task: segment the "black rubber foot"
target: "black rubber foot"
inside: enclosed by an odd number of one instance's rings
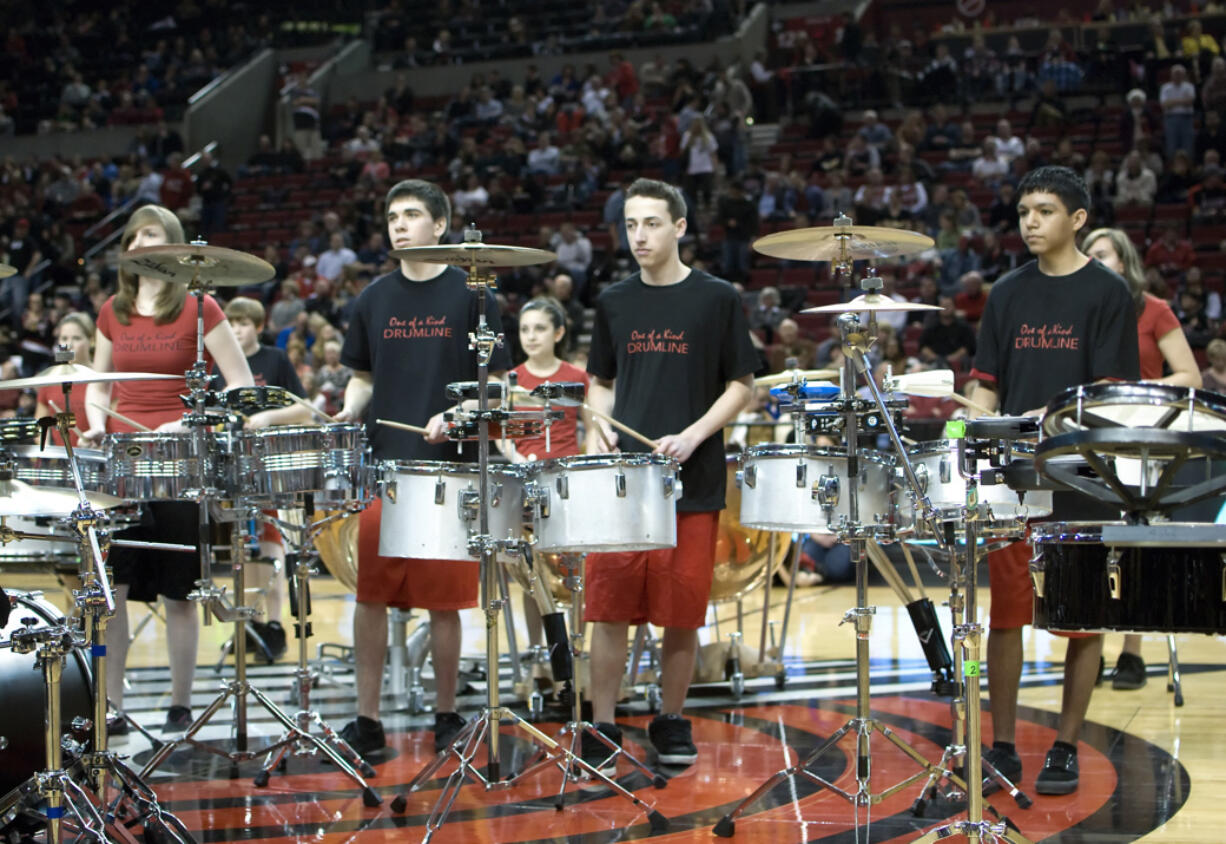
[[[270,780],[270,775],[268,770],[262,770],[254,777],[253,784],[257,787],[263,787],[267,786]]]
[[[912,808],[912,815],[915,817],[920,818],[924,817],[928,803],[926,799],[920,798],[915,801]]]
[[[1174,692],[1175,688],[1173,683],[1168,682],[1167,685],[1167,693]]]
[[[732,837],[735,831],[735,823],[730,816],[724,816],[713,828],[714,835],[724,838],[728,838]]]
[[[1175,695],[1174,702],[1175,707],[1182,707],[1184,704],[1184,698],[1181,691]]]
[[[391,802],[390,807],[394,813],[403,814],[407,808],[407,801],[404,795],[398,795]]]
[[[1021,830],[1008,816],[1005,816],[1001,819],[1006,826],[1006,827],[1020,834]]]
[[[653,834],[663,834],[668,831],[670,823],[668,819],[657,811],[652,810],[648,816],[650,827]]]
[[[376,769],[368,763],[362,761],[359,765],[359,771],[364,778],[372,778],[376,776]]]
[[[368,808],[373,808],[381,805],[383,801],[381,797],[372,788],[368,786],[362,792],[364,806]]]
[[[1018,806],[1023,809],[1030,809],[1033,805],[1033,801],[1029,796],[1024,793],[1019,791],[1015,800]]]
[[[666,787],[668,780],[664,775],[657,773],[653,776],[652,783],[655,789],[662,789]]]

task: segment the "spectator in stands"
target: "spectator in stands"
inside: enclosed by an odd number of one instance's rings
[[[717,206],[716,219],[723,225],[724,235],[721,244],[721,268],[724,278],[736,282],[744,282],[748,278],[750,266],[750,245],[758,232],[758,211],[753,202],[745,193],[744,186],[739,180],[729,180]]]
[[[152,158],[156,167],[163,168],[172,154],[179,154],[181,160],[184,149],[184,142],[179,132],[169,126],[163,119],[157,123],[153,134],[147,144],[148,155]]]
[[[1076,61],[1076,53],[1065,43],[1061,29],[1055,28],[1050,32],[1047,44],[1039,59],[1038,71],[1036,79],[1040,86],[1050,82],[1059,93],[1073,92],[1080,87],[1084,76],[1084,71]]]
[[[172,211],[179,212],[188,206],[195,190],[192,173],[182,165],[182,154],[178,152],[171,152],[167,158],[165,168],[162,172],[162,180],[160,192],[161,204]]]
[[[341,152],[344,160],[364,163],[369,157],[372,151],[379,149],[379,141],[373,136],[369,127],[365,125],[358,125],[355,131],[355,135],[343,145]]]
[[[979,157],[975,159],[971,166],[971,172],[975,179],[984,187],[997,187],[1010,171],[1009,161],[998,152],[997,139],[990,136],[984,139],[982,143],[982,152]]]
[[[1134,88],[1126,94],[1126,107],[1120,116],[1120,139],[1125,149],[1132,149],[1140,139],[1153,137],[1159,128],[1158,121],[1147,105],[1146,92],[1139,88]]]
[[[1221,54],[1221,50],[1219,44],[1211,34],[1204,32],[1202,22],[1194,17],[1188,21],[1185,33],[1181,40],[1181,50],[1183,57],[1189,61],[1191,65],[1193,78],[1200,80],[1205,78],[1210,73],[1210,62]]]
[[[558,174],[560,170],[560,150],[551,143],[550,133],[544,130],[538,134],[536,145],[528,154],[527,161],[527,172],[551,176]]]
[[[320,99],[316,91],[308,85],[305,74],[296,74],[291,79],[288,96],[290,102],[293,140],[304,160],[310,162],[323,157],[323,145],[321,133]]]
[[[965,190],[958,188],[951,193],[951,208],[954,214],[956,227],[961,234],[977,234],[982,228],[982,219],[978,209],[970,200]]]
[[[1215,291],[1205,289],[1202,271],[1199,266],[1193,265],[1187,269],[1184,278],[1184,282],[1180,292],[1187,292],[1200,298],[1204,305],[1204,313],[1207,319],[1216,325],[1222,317],[1222,304],[1220,295]]]
[[[1223,169],[1218,165],[1202,167],[1202,179],[1194,194],[1192,219],[1197,222],[1216,222],[1226,219],[1226,188],[1223,184]]]
[[[981,249],[980,253],[981,265],[980,271],[985,281],[989,283],[995,282],[1000,276],[1012,269],[1016,263],[1016,259],[1014,255],[1006,251],[997,233],[989,228],[982,236]]]
[[[750,89],[755,103],[754,112],[762,123],[774,122],[777,118],[779,95],[779,81],[775,73],[767,67],[765,52],[756,51],[750,63]]]
[[[1007,97],[1011,109],[1017,97],[1027,92],[1031,84],[1031,76],[1027,64],[1027,58],[1016,35],[1011,35],[1008,39],[995,80],[996,88],[999,95]]]
[[[1206,110],[1202,119],[1202,128],[1198,133],[1196,142],[1197,154],[1202,159],[1209,150],[1217,151],[1219,158],[1226,153],[1226,124],[1223,123],[1221,114],[1215,110]],[[1226,67],[1226,59],[1223,59],[1223,66]]]
[[[352,370],[340,363],[341,343],[334,339],[323,341],[323,361],[316,369],[316,381],[319,393],[325,400],[323,409],[326,414],[333,415],[339,412],[342,406],[346,387],[352,375]]]
[[[776,172],[767,173],[766,180],[757,207],[757,216],[764,221],[786,221],[794,218],[799,197],[798,193],[790,184],[786,177]]]
[[[316,272],[318,276],[334,283],[340,278],[345,266],[356,262],[357,257],[353,250],[345,246],[343,235],[338,232],[331,235],[329,241],[329,248],[318,256],[316,264]]]
[[[797,368],[804,370],[816,368],[817,343],[802,335],[798,323],[789,317],[779,322],[774,343],[768,347],[768,362],[771,373],[780,372],[787,368],[788,359],[795,359]]]
[[[885,208],[874,224],[885,228],[890,228],[910,230],[914,227],[914,216],[903,205],[900,192],[890,190]]]
[[[226,227],[226,217],[232,193],[233,180],[230,175],[210,153],[205,152],[201,154],[201,171],[196,179],[196,190],[201,197],[200,228],[201,234],[207,237],[214,232],[224,231]]]
[[[60,94],[60,106],[59,115],[61,121],[79,122],[89,103],[92,92],[80,73],[70,69],[69,80],[63,87]]]
[[[966,273],[981,270],[981,260],[973,245],[971,237],[962,235],[954,249],[943,250],[940,254],[941,258],[940,275],[942,292],[952,296],[956,291],[960,280]]]
[[[1216,328],[1204,313],[1204,303],[1200,297],[1188,291],[1182,291],[1178,298],[1178,315],[1185,335],[1190,346],[1194,349],[1204,349],[1214,337]]]
[[[1023,139],[1014,134],[1010,121],[1002,117],[997,123],[995,137],[997,154],[1011,164],[1013,160],[1025,154],[1025,145]]]
[[[823,219],[831,219],[840,214],[844,214],[853,207],[854,199],[851,189],[846,185],[844,173],[840,171],[833,171],[828,174],[822,197],[822,205],[818,216]]]
[[[856,190],[854,197],[855,220],[862,225],[875,225],[877,221],[885,211],[888,197],[888,189],[884,182],[882,171],[878,167],[868,170],[866,182]]]
[[[952,209],[942,212],[938,220],[938,227],[935,237],[935,246],[939,253],[944,253],[956,249],[961,237],[957,227],[954,213]]]
[[[987,299],[987,294],[984,288],[984,277],[980,271],[971,271],[964,274],[959,281],[961,291],[955,295],[954,302],[957,313],[970,324],[974,325],[978,323],[982,315]]]
[[[489,203],[490,196],[487,190],[480,182],[476,173],[469,171],[461,175],[462,187],[454,192],[452,198],[452,205],[455,214],[465,221],[472,220],[483,211]]]
[[[473,111],[473,120],[476,125],[489,126],[497,124],[502,118],[504,111],[503,103],[495,95],[488,85],[480,88]]]
[[[920,215],[927,206],[928,202],[927,192],[922,182],[916,178],[914,171],[909,167],[900,167],[897,183],[889,188],[889,194],[891,198],[895,195],[899,196],[902,206],[912,215]]]
[[[154,170],[152,162],[146,158],[141,164],[141,173],[136,192],[136,199],[139,204],[161,204],[161,187],[163,179],[162,174]]]
[[[974,125],[972,121],[966,120],[961,124],[959,140],[953,143],[948,149],[947,158],[944,162],[939,163],[938,168],[943,171],[964,172],[970,172],[974,161],[982,155],[982,145],[975,141]]]
[[[1160,180],[1156,200],[1160,203],[1187,203],[1190,189],[1196,184],[1196,177],[1192,171],[1189,155],[1180,149],[1176,154],[1169,167],[1163,174]]]
[[[1171,67],[1169,80],[1161,86],[1159,99],[1163,112],[1163,121],[1166,156],[1169,161],[1177,150],[1182,149],[1191,154],[1195,153],[1194,107],[1196,102],[1196,93],[1194,85],[1188,80],[1186,70],[1182,64],[1176,64]]]
[[[711,206],[718,147],[718,143],[708,127],[704,117],[698,114],[691,122],[688,128],[684,131],[681,141],[681,148],[686,160],[686,171],[685,189],[687,194],[697,200],[700,208]]]
[[[768,344],[774,342],[776,329],[781,321],[789,316],[788,312],[780,306],[781,299],[778,289],[772,286],[762,288],[758,295],[757,303],[748,315],[750,329],[761,333],[764,341]]]
[[[279,164],[279,157],[270,137],[266,134],[260,136],[257,143],[257,150],[248,159],[245,166],[238,169],[238,174],[241,178],[247,176],[258,176],[270,174],[276,172]]]
[[[273,305],[269,313],[268,324],[268,331],[275,336],[287,327],[293,325],[299,314],[303,313],[305,309],[304,301],[300,297],[300,285],[294,279],[287,279],[281,283],[281,296]],[[314,256],[309,256],[312,269],[314,265]]]
[[[916,179],[926,185],[936,181],[936,174],[932,167],[924,159],[915,157],[915,148],[911,144],[900,142],[897,149],[897,153],[894,160],[894,170],[896,174],[908,169],[912,171]]]
[[[1212,340],[1206,345],[1205,353],[1210,366],[1201,372],[1204,389],[1219,393],[1226,393],[1226,340],[1218,338]]]
[[[855,134],[862,137],[867,145],[875,149],[879,155],[884,153],[891,149],[893,142],[893,134],[885,123],[881,121],[877,112],[872,109],[866,109],[862,117],[862,124]]]
[[[931,97],[938,97],[958,88],[958,65],[956,59],[952,56],[946,43],[941,42],[937,44],[935,55],[923,71],[922,82]]]
[[[29,220],[23,217],[15,220],[7,233],[7,263],[17,269],[17,273],[0,281],[0,304],[7,308],[9,322],[16,328],[20,328],[22,314],[28,298],[31,282],[35,281],[32,274],[33,269],[41,262],[44,256],[44,249],[39,238],[32,234]]]
[[[1046,79],[1041,82],[1039,92],[1031,112],[1028,128],[1041,127],[1063,128],[1068,120],[1068,106],[1057,86],[1055,81],[1051,79]]]
[[[1212,59],[1210,71],[1201,86],[1201,103],[1206,116],[1210,113],[1226,111],[1226,58],[1219,56]]]
[[[101,219],[106,213],[106,205],[104,200],[99,196],[92,183],[87,179],[81,181],[79,193],[66,210],[66,216],[75,223],[86,224],[91,224]]]
[[[925,131],[924,137],[919,146],[921,151],[930,151],[945,152],[962,142],[962,132],[957,122],[952,118],[943,104],[937,103],[930,111],[930,121]]]
[[[588,281],[593,255],[592,245],[588,237],[581,232],[572,221],[566,220],[560,226],[559,231],[551,238],[550,247],[557,255],[557,266],[572,278],[577,292],[576,298],[582,299]]]
[[[1152,204],[1157,191],[1157,181],[1153,171],[1143,164],[1141,154],[1135,149],[1125,157],[1124,166],[1119,172],[1115,180],[1116,186],[1116,194],[1115,203],[1117,207],[1136,204],[1146,206]]]
[[[916,303],[939,306],[940,293],[937,281],[932,276],[924,275],[919,279],[918,294],[912,301]],[[908,323],[924,324],[928,311],[913,311],[908,314]]]
[[[925,328],[920,338],[920,358],[925,363],[959,369],[973,356],[975,349],[975,334],[970,325],[963,319],[957,315],[954,299],[947,295],[941,295],[940,302],[941,309]]]
[[[559,272],[545,281],[546,292],[556,300],[566,314],[567,322],[567,330],[564,340],[568,352],[573,352],[578,348],[579,336],[585,329],[585,313],[583,304],[575,294],[575,284],[571,276],[564,272]]]
[[[881,296],[903,304],[908,300],[897,292],[898,274],[903,269],[899,267],[893,272],[885,272],[881,275],[882,283]],[[906,326],[907,311],[883,311],[877,314],[877,319],[880,325],[892,328],[895,334],[900,334]]]
[[[844,167],[845,175],[849,177],[859,177],[864,176],[871,170],[881,168],[881,156],[876,148],[868,143],[864,135],[857,133],[851,137],[844,155]]]
[[[1090,164],[1083,175],[1091,198],[1092,209],[1098,217],[1114,207],[1115,185],[1115,173],[1110,168],[1108,153],[1102,149],[1098,149],[1091,155]]]

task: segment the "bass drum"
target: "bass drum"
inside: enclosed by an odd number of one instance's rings
[[[360,512],[346,512],[340,517],[328,522],[315,537],[315,545],[324,566],[349,592],[356,593],[358,568],[358,541],[360,525]],[[303,513],[301,509],[277,511],[280,518],[294,524],[302,524]],[[315,511],[315,519],[322,520],[337,515],[336,511]]]
[[[37,771],[45,769],[44,713],[45,701],[43,674],[36,666],[36,653],[19,654],[6,647],[0,651],[0,734],[7,742],[0,742],[0,796],[8,794]],[[61,682],[62,734],[67,735],[74,717],[90,718],[92,711],[92,681],[88,662],[79,649],[66,656]],[[0,633],[0,640],[7,641],[13,631],[22,627],[24,619],[34,618],[36,628],[60,622],[61,613],[37,593],[9,592],[14,603],[8,625]]]
[[[727,489],[726,497],[727,507],[721,511],[716,545],[715,568],[710,601],[718,603],[737,600],[762,587],[766,577],[773,577],[785,560],[791,543],[791,534],[787,532],[776,532],[774,555],[770,554],[770,531],[745,527],[741,522],[741,489],[736,480],[740,456],[734,453],[726,455]]]

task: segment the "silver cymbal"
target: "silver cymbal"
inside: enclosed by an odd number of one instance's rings
[[[389,251],[389,255],[397,259],[417,263],[429,263],[451,265],[462,267],[511,267],[544,264],[556,260],[556,253],[541,249],[504,245],[477,243],[461,243],[424,246]]]
[[[215,286],[227,286],[236,287],[262,283],[275,277],[275,267],[262,259],[247,253],[223,247],[190,244],[168,244],[130,249],[120,255],[119,266],[136,274],[186,283],[198,278]]]
[[[762,254],[783,259],[820,262],[878,259],[925,251],[935,245],[933,239],[921,234],[893,228],[849,225],[797,229],[779,232],[760,238],[753,243],[753,249]]]
[[[888,297],[877,293],[867,293],[856,297],[848,302],[803,309],[802,313],[832,313],[836,314],[850,312],[883,311],[897,312],[904,311],[938,311],[942,309],[938,306],[909,302],[899,302]]]
[[[15,516],[40,517],[59,517],[71,515],[80,503],[79,496],[72,490],[34,486],[19,480],[0,481],[0,517]],[[87,498],[93,508],[102,509],[111,508],[123,503],[123,499],[99,492],[86,492]]]
[[[155,373],[129,372],[100,372],[82,364],[72,363],[64,363],[54,365],[35,376],[0,381],[0,390],[25,389],[36,389],[46,386],[57,386],[70,383],[116,382],[133,381],[173,380],[184,376]]]

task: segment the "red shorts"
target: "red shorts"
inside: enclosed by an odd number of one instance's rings
[[[479,564],[478,560],[433,560],[383,556],[378,554],[382,499],[377,496],[372,505],[361,512],[358,535],[358,577],[356,599],[363,603],[383,604],[400,609],[454,610],[478,606]]]
[[[265,542],[277,545],[283,545],[283,540],[280,531],[273,522],[265,520],[260,520],[261,528],[258,542],[265,543]],[[263,510],[263,514],[272,518],[277,518],[277,510]]]
[[[1029,564],[1034,552],[1033,546],[1027,542],[1015,542],[988,554],[991,603],[989,625],[989,630],[1002,630],[1019,629],[1033,622],[1034,597],[1033,584],[1029,570]],[[1086,638],[1100,634],[1052,631],[1053,635],[1069,638]]]
[[[585,620],[599,622],[653,623],[657,626],[698,630],[704,623],[713,579],[715,552],[719,521],[719,511],[677,513],[677,547],[652,551],[620,553],[593,553],[587,557]]]

